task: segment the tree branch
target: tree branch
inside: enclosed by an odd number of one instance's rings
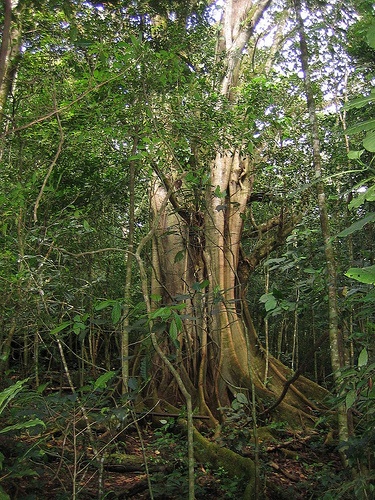
[[[269,6],[272,0],[263,0],[256,7],[251,3],[237,0],[237,2],[227,2],[229,13],[224,12],[224,23],[222,32],[225,40],[225,49],[227,52],[227,70],[221,85],[221,93],[230,97],[231,91],[237,84],[237,79],[242,59],[243,52],[258,23]]]
[[[291,233],[296,226],[302,219],[302,214],[298,215],[294,215],[289,221],[285,222],[277,233],[259,242],[249,256],[246,256],[245,260],[250,268],[250,272],[254,271],[258,264],[273,251],[284,244],[286,239]],[[278,224],[274,224],[275,220],[271,219],[273,223],[272,227],[276,227],[282,223],[282,215],[278,216],[279,222]],[[268,221],[264,224],[267,224],[271,221]],[[267,230],[271,229],[271,225]]]
[[[269,219],[265,222],[260,224],[256,224],[254,219],[251,221],[253,226],[253,228],[243,232],[243,238],[254,238],[267,232],[280,225],[280,214]]]

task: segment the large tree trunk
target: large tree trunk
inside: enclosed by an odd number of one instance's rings
[[[291,375],[291,371],[273,357],[269,358],[268,381],[267,386],[263,383],[266,367],[264,353],[251,320],[245,297],[243,293],[240,244],[243,226],[243,220],[240,215],[244,210],[251,191],[251,178],[238,180],[247,162],[236,153],[217,156],[212,167],[211,187],[206,190],[207,211],[200,225],[192,225],[199,215],[191,213],[188,221],[171,206],[161,214],[160,209],[167,195],[166,188],[156,182],[152,198],[152,206],[155,216],[159,214],[159,222],[153,243],[153,276],[152,297],[161,296],[163,305],[183,302],[187,305],[183,315],[184,328],[178,339],[178,347],[163,333],[163,348],[175,358],[175,363],[200,412],[218,417],[217,409],[228,405],[236,392],[248,392],[254,383],[257,394],[265,406],[269,405],[282,393],[285,382]],[[276,410],[282,419],[299,425],[302,419],[310,420],[309,413],[315,408],[313,401],[323,400],[327,392],[312,382],[300,377],[289,389],[285,397]],[[156,396],[175,405],[179,400],[173,378],[160,362],[156,360],[153,381]],[[227,192],[224,198],[219,198],[216,186],[220,186],[221,193]]]
[[[287,222],[280,215],[277,233],[265,246],[256,248],[253,254],[245,257],[241,248],[244,221],[243,217],[252,192],[254,166],[248,156],[242,152],[240,146],[215,152],[210,168],[210,181],[206,186],[204,206],[199,210],[180,205],[180,184],[173,176],[157,172],[151,195],[151,207],[158,224],[153,241],[152,264],[152,295],[161,297],[162,305],[184,301],[183,330],[174,342],[165,333],[160,335],[162,348],[172,356],[182,378],[200,412],[219,418],[221,408],[226,407],[237,392],[248,393],[254,386],[259,402],[266,408],[282,393],[284,385],[292,372],[272,356],[268,359],[267,386],[264,382],[266,366],[264,353],[251,320],[244,291],[249,273],[270,249],[280,245],[296,224],[297,218],[292,216]],[[270,0],[253,3],[245,0],[227,1],[221,23],[223,27],[221,39],[226,56],[226,71],[221,83],[221,93],[235,104],[235,91],[240,73],[242,54],[257,24],[270,4]],[[311,409],[317,409],[312,401],[321,401],[326,395],[326,390],[300,376],[289,388],[284,398],[275,410],[279,417],[291,424],[312,423]],[[166,400],[175,405],[179,403],[179,394],[173,378],[160,361],[155,359],[152,392],[160,400]],[[170,202],[164,210],[167,195]]]
[[[4,10],[4,20],[2,30],[2,34],[0,50],[0,122],[4,123],[4,111],[8,95],[13,85],[18,63],[20,56],[20,50],[21,40],[19,16],[17,10],[16,10],[18,2],[13,2],[10,0],[3,0]]]

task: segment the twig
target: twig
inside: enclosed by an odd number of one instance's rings
[[[63,248],[59,247],[55,247],[55,250],[57,250],[63,253],[77,258],[86,256],[87,255],[92,255],[105,252],[112,251],[116,251],[125,253],[129,253],[129,251],[125,249],[116,247],[108,247],[95,250],[88,251],[76,253],[68,251]]]
[[[138,436],[141,446],[142,454],[144,462],[145,471],[147,479],[147,483],[150,497],[151,500],[153,500],[154,496],[153,496],[151,480],[146,453],[145,447],[140,428],[138,422],[138,420],[134,411],[131,411],[131,412],[133,419],[134,424],[135,424]]]

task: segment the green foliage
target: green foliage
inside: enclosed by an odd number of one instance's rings
[[[275,288],[274,288],[272,292],[264,294],[260,297],[259,301],[264,304],[266,312],[272,316],[276,316],[283,313],[285,311],[294,311],[297,305],[296,303],[285,299],[282,292]]]
[[[122,312],[122,307],[121,300],[104,300],[106,301],[102,301],[95,306],[95,311],[100,311],[108,307],[111,307],[111,319],[113,324],[115,324],[119,322],[121,318]]]
[[[364,120],[363,119],[358,123],[350,125],[344,132],[348,135],[354,135],[364,131],[368,132],[362,142],[365,149],[370,152],[375,152],[375,120],[373,117],[373,113],[371,113],[371,118]],[[355,109],[361,109],[374,103],[375,97],[375,90],[371,88],[370,95],[358,97],[345,104],[344,109],[348,110]],[[367,43],[373,48],[374,41],[373,41],[375,30],[375,24],[373,24],[368,28],[367,35]]]
[[[375,478],[375,455],[374,451],[375,439],[375,387],[373,383],[375,378],[375,364],[370,358],[368,349],[364,347],[359,353],[355,367],[343,369],[339,380],[341,397],[345,402],[347,410],[351,410],[355,426],[354,433],[347,442],[340,443],[341,448],[345,453],[351,467],[357,470],[357,477],[352,481],[346,481],[338,492],[342,494],[354,494],[355,498],[363,499],[372,497],[375,488],[373,482]],[[335,495],[331,498],[340,498]]]
[[[361,10],[363,10],[362,16],[349,28],[347,36],[348,42],[348,48],[349,54],[353,56],[359,63],[367,66],[372,70],[375,61],[374,32],[373,12],[372,7],[369,5]]]
[[[24,379],[26,380],[20,380],[16,382],[12,385],[2,390],[0,394],[0,416],[4,410],[10,402],[23,388],[28,379]]]
[[[216,210],[225,213],[227,192],[211,185],[210,168],[214,154],[237,147],[250,156],[255,188],[278,193],[269,204],[255,204],[242,215],[246,237],[242,242],[244,251],[250,253],[268,236],[255,228],[281,214],[298,213],[311,180],[306,115],[302,110],[302,82],[294,68],[295,50],[292,37],[288,43],[293,56],[283,62],[284,52],[280,51],[281,66],[264,76],[259,69],[271,51],[259,43],[251,59],[251,41],[244,57],[244,69],[233,101],[221,95],[220,85],[223,69],[217,47],[219,29],[205,13],[206,2],[79,2],[42,0],[22,4],[23,45],[16,85],[4,109],[1,150],[0,292],[1,296],[0,376],[14,371],[44,382],[62,371],[57,339],[63,343],[72,377],[86,406],[103,405],[103,419],[113,412],[105,398],[111,392],[120,361],[120,333],[124,311],[130,310],[128,329],[137,371],[128,384],[137,396],[149,378],[153,351],[148,337],[138,349],[151,320],[154,330],[170,338],[172,360],[183,329],[185,296],[179,304],[164,304],[160,296],[151,298],[158,303],[149,318],[145,314],[136,266],[129,305],[122,300],[125,282],[130,205],[129,166],[136,166],[136,217],[135,246],[150,228],[147,190],[153,179],[151,165],[156,166],[164,176],[173,173],[184,181],[178,195],[180,204],[204,220],[207,188],[221,201]],[[287,251],[266,258],[271,278],[270,292],[264,294],[262,274],[255,274],[249,294],[257,327],[270,318],[272,351],[288,360],[293,314],[298,310],[300,321],[299,347],[302,353],[316,331],[326,328],[322,242],[317,235],[315,206],[310,203],[305,220],[288,241]],[[76,420],[76,396],[69,393],[44,397],[42,384],[34,405],[30,396],[29,419],[19,406],[4,431],[36,431],[51,413],[60,431],[71,437]],[[372,228],[373,212],[362,214],[361,204],[374,202],[372,186],[349,205],[363,218],[342,232],[343,196],[351,182],[345,178],[341,184],[332,177],[330,207],[332,224],[336,224],[339,235],[358,238],[360,230]],[[375,98],[372,91],[348,104],[345,109],[358,120],[348,131],[363,140],[364,152],[352,151],[351,160],[363,158],[374,148],[373,117],[367,116]],[[236,451],[249,442],[252,423],[247,398],[239,392],[228,409],[227,440]],[[334,116],[320,117],[327,177],[342,171],[346,157]],[[319,85],[321,76],[334,75],[335,86],[325,82],[325,87],[338,89],[340,70],[319,56],[334,58],[333,44],[326,53],[321,35],[329,23],[323,18],[310,34],[317,39],[313,52],[317,96],[323,98]],[[172,495],[186,490],[184,452],[177,450],[176,468],[167,489]],[[204,296],[209,283],[206,275],[187,285],[198,295],[219,305],[225,298],[220,287],[215,287],[213,297]],[[372,55],[374,32],[369,20],[352,31],[368,41],[367,55]],[[235,483],[219,470],[219,475],[229,497],[235,496]],[[166,427],[161,436],[169,452],[177,437]],[[6,408],[18,398],[17,383],[7,396],[2,393]],[[175,264],[191,258],[192,248],[174,254]],[[357,388],[352,387],[347,404],[357,405]],[[47,179],[47,175],[63,137],[62,149]],[[35,202],[46,180],[45,186],[35,218]],[[269,13],[278,23],[281,10]],[[203,228],[194,223],[189,229],[199,232]],[[285,217],[274,230],[282,232]],[[331,26],[347,26],[342,19]],[[362,291],[351,294],[352,304],[358,296]],[[41,455],[48,448],[37,445]],[[317,5],[315,17],[323,14]]]
[[[116,372],[114,371],[108,371],[97,378],[94,383],[93,389],[102,389],[107,388],[109,380],[110,382],[116,374]]]
[[[32,466],[31,468],[28,462],[30,458],[36,457],[40,458],[40,455],[37,451],[35,454],[32,448],[29,450],[20,449],[10,464],[5,458],[4,454],[0,451],[0,471],[4,477],[0,476],[0,482],[5,477],[8,482],[14,480],[29,478],[38,475]],[[21,393],[25,388],[28,379],[20,380],[4,389],[0,393],[0,416],[4,417],[4,412],[8,409],[7,413],[12,413],[17,406],[24,403],[25,399]],[[0,429],[0,434],[7,434],[11,433],[13,435],[19,431],[37,433],[46,427],[45,421],[38,417],[29,419],[30,415],[26,411],[21,418],[17,419],[17,423],[4,426]],[[0,498],[6,500],[11,498],[0,484]],[[9,419],[9,415],[5,415],[5,418]],[[12,401],[13,407],[9,408]]]
[[[91,467],[97,468],[99,460],[103,459],[114,448],[120,452],[123,446],[121,440],[108,444],[99,441],[97,437],[106,432],[111,433],[112,438],[119,436],[132,421],[129,399],[123,398],[120,406],[114,406],[114,393],[117,382],[114,371],[104,373],[98,377],[93,377],[87,386],[77,388],[75,395],[70,391],[56,389],[53,383],[35,390],[23,390],[14,399],[3,415],[9,423],[14,423],[9,434],[11,448],[7,449],[6,460],[2,459],[2,470],[0,479],[5,491],[13,491],[17,481],[22,481],[22,492],[42,497],[45,493],[45,486],[39,475],[45,467],[50,467],[49,462],[61,461],[61,469],[54,471],[63,482],[69,474],[71,452],[75,453],[80,467],[78,474],[84,474],[89,462]],[[97,446],[99,454],[96,458],[92,452],[91,445]],[[33,429],[27,425],[30,420],[39,423]],[[84,497],[84,482],[78,489]],[[77,393],[80,393],[80,404],[77,399]],[[86,409],[86,416],[83,412],[81,404]],[[70,480],[67,489],[73,487]],[[65,496],[72,492],[65,491]],[[2,451],[3,441],[0,441]]]
[[[30,420],[25,422],[14,424],[7,426],[0,431],[0,434],[6,433],[11,431],[29,429],[29,428],[33,428],[38,426],[45,427],[45,425],[43,421],[37,418],[37,419]]]
[[[0,416],[13,399],[16,397],[19,392],[23,390],[25,385],[28,381],[28,379],[20,380],[16,382],[12,385],[4,389],[0,393]],[[38,426],[46,427],[43,421],[37,418],[35,419],[29,420],[21,422],[4,427],[0,430],[0,434],[6,433],[11,431],[28,429]]]
[[[350,226],[342,231],[338,234],[338,237],[345,237],[350,235],[360,230],[367,224],[373,222],[375,222],[375,214],[374,212],[370,212],[363,218],[355,222]]]
[[[182,310],[186,307],[186,303],[180,303],[167,306],[160,307],[151,313],[149,318],[151,321],[158,320],[158,322],[153,324],[153,328],[159,331],[168,330],[170,338],[174,344],[178,347],[178,343],[177,338],[183,327],[182,319],[178,311]]]
[[[162,458],[173,464],[173,470],[167,476],[158,474],[153,476],[153,493],[159,498],[170,495],[172,496],[177,494],[187,496],[188,491],[187,472],[187,458],[186,439],[179,430],[174,419],[168,419],[161,422],[162,426],[155,431],[155,439],[152,446],[156,451],[159,456],[160,453]]]
[[[362,283],[371,284],[375,284],[375,266],[372,265],[361,268],[351,267],[344,275]],[[368,224],[372,224],[375,219],[375,214],[371,211],[347,228],[342,231],[337,235],[340,237],[346,237],[358,231],[363,231],[363,229]],[[353,210],[358,209],[362,205],[375,200],[375,186],[367,188],[350,202],[349,208]]]
[[[355,198],[350,202],[349,207],[350,209],[354,209],[365,203],[366,201],[371,202],[371,201],[375,201],[375,186],[372,186],[368,187],[364,184],[364,192],[361,193]]]
[[[369,46],[373,49],[375,49],[375,23],[373,22],[369,27],[367,33],[367,37],[366,39]]]
[[[225,418],[220,439],[220,443],[237,453],[242,453],[245,447],[250,446],[252,435],[253,422],[250,404],[247,397],[242,393],[238,392],[232,402],[230,407],[219,408],[225,413]]]
[[[161,420],[161,426],[154,433],[156,438],[152,444],[152,449],[158,458],[151,459],[157,463],[161,462],[167,467],[168,473],[157,473],[152,475],[152,488],[155,498],[178,497],[187,496],[188,488],[186,471],[187,467],[186,436],[182,434],[174,419]],[[201,464],[204,466],[197,468],[196,473],[196,488],[195,493],[197,499],[203,499],[213,494],[216,498],[233,499],[238,497],[238,492],[243,491],[245,486],[242,480],[236,477],[230,476],[226,470],[220,466],[216,469],[212,469],[209,464]],[[238,401],[247,401],[247,398],[243,395],[238,394]]]
[[[239,493],[237,492],[244,490],[244,482],[240,479],[235,477],[231,477],[228,473],[223,467],[219,467],[217,471],[215,471],[215,476],[220,483],[220,489],[221,491],[217,493],[219,494],[221,493],[220,497],[226,499],[238,499]]]

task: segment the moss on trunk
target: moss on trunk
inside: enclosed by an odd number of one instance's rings
[[[245,458],[230,450],[222,447],[202,436],[195,428],[194,433],[194,450],[196,460],[202,463],[210,463],[214,469],[223,468],[227,473],[229,477],[234,478],[242,479],[247,483],[243,497],[244,500],[251,500],[256,498],[256,470],[254,462],[249,458]]]

